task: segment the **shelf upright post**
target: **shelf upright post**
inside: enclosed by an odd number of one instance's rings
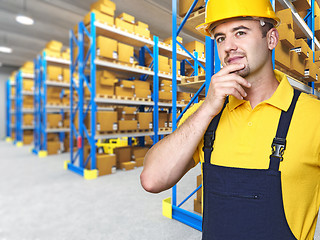
[[[41,132],[40,127],[41,122],[40,121],[40,74],[39,61],[39,57],[37,56],[34,60],[34,147],[32,151],[34,154],[38,154],[40,150],[40,141],[41,137],[40,136]]]
[[[90,69],[91,95],[90,102],[89,106],[91,106],[91,116],[90,114],[91,119],[90,123],[91,131],[89,142],[91,150],[90,152],[91,156],[91,170],[97,169],[96,168],[96,144],[95,140],[96,124],[96,117],[97,107],[95,102],[96,90],[96,66],[95,62],[96,56],[96,28],[94,24],[95,20],[95,14],[91,12],[91,23],[90,21],[91,26],[90,31],[91,29],[91,48]]]
[[[40,59],[41,65],[41,76],[40,80],[41,96],[40,112],[41,126],[41,135],[40,139],[41,145],[39,155],[39,157],[46,157],[47,155],[47,134],[46,129],[47,131],[47,111],[46,107],[47,105],[47,86],[46,82],[47,78],[47,70],[46,53],[44,50]]]
[[[16,119],[16,133],[15,131],[16,137],[16,146],[19,147],[23,146],[22,131],[22,72],[20,69],[16,75],[16,107],[15,111]]]
[[[314,62],[315,60],[315,1],[313,0],[311,0],[311,22],[312,38],[312,45],[313,57],[312,61]],[[311,84],[312,90],[312,94],[315,94],[315,84],[313,81]]]
[[[176,104],[177,94],[177,74],[176,76],[177,70],[176,62],[177,60],[177,2],[178,1],[174,0],[172,2],[172,131],[174,132],[176,129],[176,118],[177,108]],[[172,206],[176,206],[177,204],[177,187],[175,184],[172,189]]]
[[[210,85],[211,79],[214,73],[218,72],[220,68],[220,64],[218,61],[216,56],[214,55],[217,53],[214,42],[210,37],[206,36],[205,41],[206,50],[205,48],[206,54],[206,68],[205,87],[205,94],[206,96]]]
[[[159,58],[158,60],[159,54],[159,48],[158,46],[159,38],[156,36],[153,37],[154,42],[153,51],[153,58],[154,64],[153,68],[154,72],[153,81],[153,99],[154,103],[153,120],[153,126],[154,132],[153,143],[155,144],[157,143],[159,139],[159,134],[158,136],[159,130],[159,85],[158,64]]]
[[[74,42],[73,38],[74,34],[72,30],[70,30],[69,33],[70,56],[70,63],[69,67],[70,73],[70,89],[69,87],[70,93],[70,136],[69,140],[70,154],[70,161],[66,161],[65,164],[64,168],[67,169],[68,169],[68,165],[72,162],[73,162],[74,139],[74,134],[75,136],[74,129],[74,122],[73,97],[73,86],[75,85],[73,76],[74,72],[74,67],[75,69],[76,64],[74,65],[75,60],[74,59],[74,53],[73,55],[74,49]]]
[[[79,74],[78,98],[79,96],[78,105],[78,122],[79,130],[78,142],[79,162],[79,166],[82,170],[84,167],[84,142],[83,144],[84,139],[83,120],[84,114],[84,110],[83,106],[84,102],[84,86],[83,88],[84,82],[84,53],[83,55],[84,47],[84,34],[83,23],[82,25],[80,21],[79,25],[79,29],[78,33],[79,39],[79,60],[78,64]]]
[[[8,79],[6,83],[6,117],[6,142],[11,142],[11,86],[10,79]]]

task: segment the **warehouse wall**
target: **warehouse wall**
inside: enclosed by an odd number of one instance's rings
[[[4,73],[0,72],[0,140],[4,139],[5,137],[6,131],[5,133],[6,125],[6,82],[10,75],[9,73]]]

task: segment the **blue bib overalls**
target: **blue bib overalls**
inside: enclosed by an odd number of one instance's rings
[[[300,92],[294,89],[294,96],[291,104],[287,112],[282,111],[278,126],[277,132],[272,144],[272,153],[270,156],[270,164],[268,169],[246,169],[218,166],[210,163],[211,156],[215,133],[223,110],[211,122],[204,136],[204,153],[203,174],[204,200],[203,231],[203,240],[292,240],[296,239],[289,227],[286,218],[283,205],[281,182],[281,174],[279,167],[286,145],[286,138],[289,127],[295,106]]]

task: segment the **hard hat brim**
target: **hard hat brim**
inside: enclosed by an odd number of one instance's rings
[[[196,30],[200,32],[202,34],[206,36],[212,37],[211,36],[210,32],[209,34],[209,29],[212,24],[216,22],[217,21],[213,21],[211,22],[203,23],[197,26],[196,25]],[[281,22],[281,20],[277,17],[273,18],[272,18],[275,22],[274,26],[275,28],[279,26]],[[231,17],[230,19],[232,19]]]

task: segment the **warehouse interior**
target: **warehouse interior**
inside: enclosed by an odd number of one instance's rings
[[[179,116],[188,106],[205,98],[206,69],[215,67],[206,65],[207,40],[193,28],[204,21],[206,0],[199,0],[195,5],[193,0],[92,0],[88,1],[72,0],[0,0],[0,132],[0,156],[3,172],[0,176],[0,240],[25,239],[201,239],[201,223],[202,219],[201,166],[196,166],[181,179],[177,187],[158,194],[147,193],[140,185],[144,157],[149,148],[176,128]],[[320,0],[273,0],[272,4],[283,23],[278,27],[280,42],[275,51],[275,68],[287,74],[291,85],[319,99],[320,95],[320,43]],[[189,18],[176,40],[173,40],[172,22],[175,15],[179,26],[193,4]],[[21,15],[29,17],[33,23],[19,23],[16,18]],[[320,229],[318,223],[314,239],[320,239]],[[172,9],[173,2],[177,7],[177,13]],[[171,46],[178,41],[176,50]],[[174,199],[180,204],[170,202]]]

